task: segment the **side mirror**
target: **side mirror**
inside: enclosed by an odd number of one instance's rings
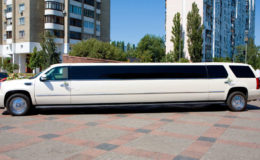
[[[46,81],[47,79],[47,75],[45,74],[43,74],[40,78],[41,81]]]

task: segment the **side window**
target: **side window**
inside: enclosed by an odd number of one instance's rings
[[[211,78],[227,78],[228,76],[228,74],[224,66],[212,65],[213,66],[209,65],[211,66],[207,66],[208,72],[208,77]]]
[[[237,78],[255,78],[255,76],[251,69],[247,66],[230,66],[231,69]]]
[[[47,79],[48,80],[68,80],[68,67],[57,67],[52,69],[46,73]]]

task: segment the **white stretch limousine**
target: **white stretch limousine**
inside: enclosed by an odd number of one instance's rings
[[[212,63],[170,64],[166,63],[158,64],[139,64],[135,63],[103,64],[95,64],[62,64],[54,65],[34,77],[30,79],[8,81],[1,83],[0,96],[0,107],[6,107],[11,114],[17,116],[26,114],[32,108],[36,106],[48,107],[53,106],[67,107],[91,105],[125,104],[156,103],[226,103],[230,110],[235,111],[242,111],[246,109],[248,100],[255,100],[260,97],[259,80],[256,76],[255,72],[251,66],[243,64],[225,63]]]

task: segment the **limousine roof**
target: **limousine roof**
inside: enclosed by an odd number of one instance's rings
[[[217,63],[214,62],[210,63],[64,63],[56,64],[52,65],[52,67],[63,66],[105,66],[103,65],[112,66],[118,66],[125,65],[129,66],[134,65],[144,66],[155,65],[161,66],[168,65],[236,65],[249,66],[248,64],[236,63]]]

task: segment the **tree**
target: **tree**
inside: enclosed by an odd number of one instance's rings
[[[13,70],[18,70],[19,69],[19,65],[17,64],[15,64],[11,63],[11,58],[4,58],[3,61],[2,68],[8,72],[8,73],[12,73],[15,71]]]
[[[88,57],[95,58],[105,59],[121,61],[126,61],[126,55],[122,49],[116,47],[116,42],[115,42],[111,44],[106,42],[102,42],[95,39],[87,39],[89,40],[82,41],[78,43],[73,46],[71,51],[69,54],[72,56]]]
[[[183,52],[183,46],[184,48],[183,41],[182,33],[181,16],[179,12],[177,13],[176,13],[173,19],[173,23],[172,32],[171,42],[173,42],[173,44],[174,48],[173,53],[171,53],[173,57],[172,58],[173,61],[171,62],[175,61],[175,62],[180,60],[180,59],[184,57]]]
[[[40,68],[44,69],[50,66],[50,65],[60,63],[60,53],[57,52],[56,46],[54,42],[54,38],[56,38],[49,32],[45,32],[45,33],[41,35],[41,40],[40,45],[42,50],[38,51],[37,52],[37,48],[34,48],[33,52],[31,55],[29,62],[30,62],[29,67],[33,69]]]
[[[188,13],[187,18],[187,27],[188,45],[188,49],[191,59],[191,61],[196,62],[201,62],[202,60],[203,55],[202,51],[203,47],[203,34],[202,36],[203,30],[203,26],[201,23],[202,18],[201,17],[199,13],[199,10],[195,2],[192,5],[192,10]]]
[[[260,60],[259,47],[256,46],[253,39],[249,39],[247,45],[241,45],[236,47],[236,52],[237,52],[234,57],[234,61],[240,63],[247,63],[253,66],[255,69],[260,68]]]
[[[140,41],[138,44],[136,52],[136,58],[137,58],[142,62],[158,62],[162,61],[165,55],[165,47],[163,38],[152,35],[145,35]]]

